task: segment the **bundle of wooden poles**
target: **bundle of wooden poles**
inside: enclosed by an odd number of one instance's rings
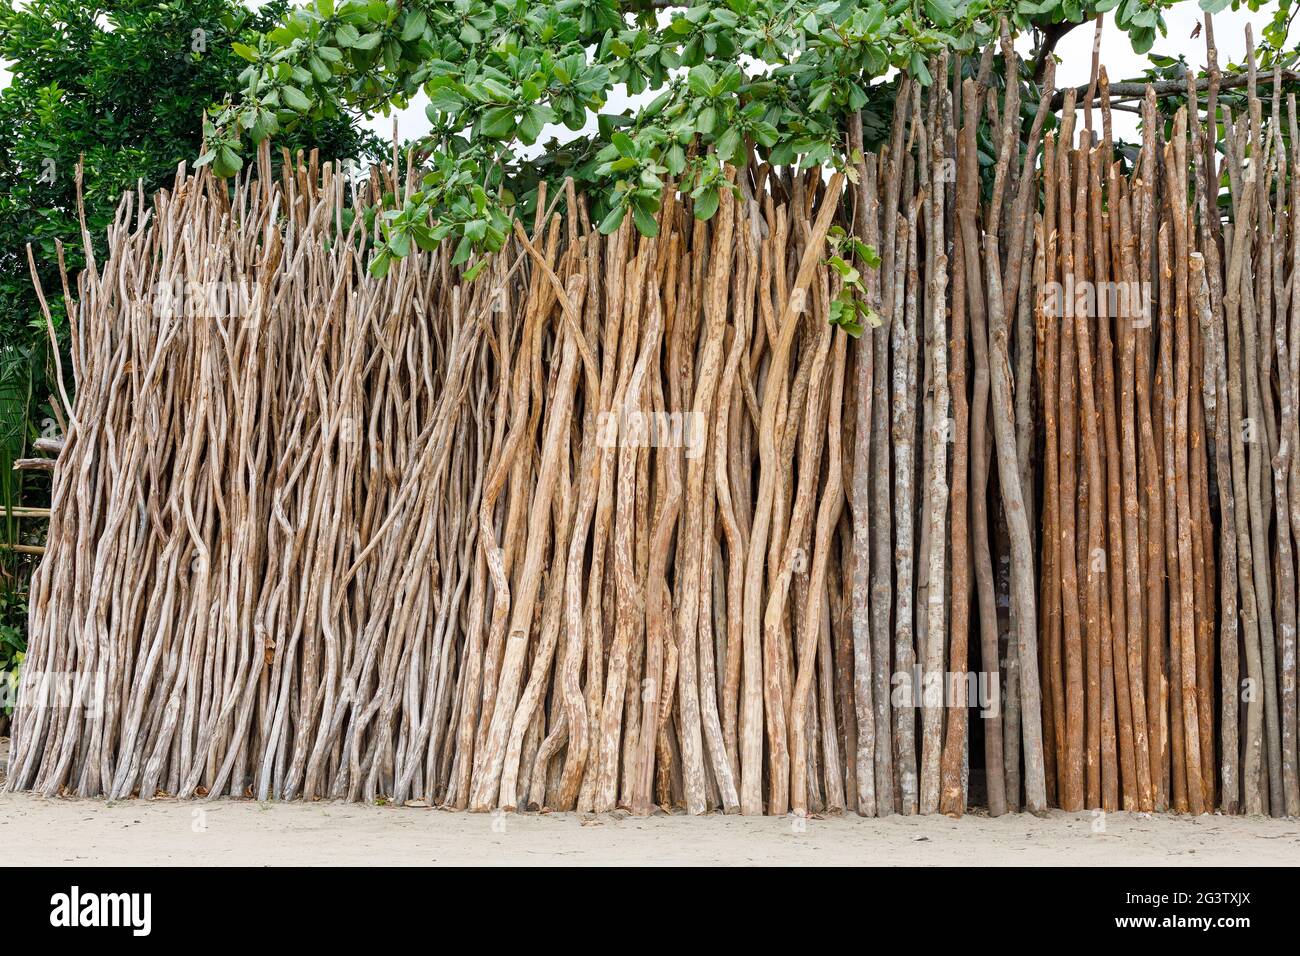
[[[860,123],[850,133],[851,170],[832,175],[748,165],[707,223],[671,188],[664,193],[657,237],[597,234],[570,183],[468,281],[445,249],[406,256],[382,279],[367,274],[366,217],[348,212],[409,191],[413,170],[377,169],[359,184],[301,157],[273,177],[268,154],[233,188],[182,168],[173,191],[124,198],[107,253],[67,289],[76,398],[57,468],[48,550],[31,594],[31,638],[6,785],[51,794],[383,800],[476,809],[912,813],[1061,808],[1298,813],[1295,627],[1300,505],[1296,388],[1300,375],[1300,188],[1294,99],[1260,96],[1252,66],[1246,114],[1220,110],[1222,141],[1194,108],[1163,123],[1148,92],[1141,152],[1130,162],[1114,149],[1105,73],[1085,97],[1067,89],[1056,126],[1050,71],[1035,116],[1022,118],[1015,53],[1004,37],[1001,58],[939,59],[929,85],[901,79],[888,143],[864,153]],[[879,251],[880,264],[856,261],[876,325],[855,339],[827,320],[847,278],[829,260],[838,227]],[[981,174],[980,124],[993,132],[993,168]]]

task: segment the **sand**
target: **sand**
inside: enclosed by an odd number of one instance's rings
[[[942,816],[872,819],[843,815],[802,820],[711,815],[699,818],[659,813],[645,819],[624,814],[469,814],[426,808],[361,805],[326,802],[274,804],[224,799],[216,801],[44,799],[28,794],[0,793],[0,858],[8,865],[431,865],[664,865],[668,864],[861,865],[1300,865],[1300,821],[1208,815],[1196,818],[1119,813],[1104,814],[1052,812],[1042,818],[1016,813],[995,819],[973,813],[957,821]]]

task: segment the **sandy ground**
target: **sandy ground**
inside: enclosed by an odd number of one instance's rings
[[[1117,813],[1100,816],[1054,812],[1043,818],[1015,814],[992,820],[984,816],[865,819],[854,816],[807,819],[664,815],[639,818],[620,813],[596,817],[573,814],[468,814],[421,808],[312,803],[274,804],[229,800],[205,802],[44,799],[27,794],[0,793],[0,858],[8,865],[362,865],[366,864],[661,865],[669,864],[858,865],[1300,865],[1300,821],[1206,816],[1197,819]]]

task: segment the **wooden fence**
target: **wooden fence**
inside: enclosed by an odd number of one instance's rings
[[[469,283],[443,251],[411,254],[381,280],[366,274],[364,220],[343,211],[404,187],[379,169],[356,197],[331,167],[301,162],[273,181],[267,155],[231,195],[208,175],[181,172],[174,191],[125,198],[103,263],[81,275],[71,309],[76,400],[57,467],[48,549],[31,595],[31,639],[7,785],[48,794],[378,799],[471,808],[886,813],[1093,809],[1298,813],[1295,544],[1300,541],[1296,385],[1300,378],[1300,185],[1294,100],[1251,71],[1246,112],[1182,110],[1166,125],[1147,91],[1142,149],[1129,159],[1114,148],[1104,71],[1095,96],[1066,89],[1058,112],[1049,75],[1032,124],[997,76],[1005,60],[937,61],[931,86],[901,81],[889,144],[863,156],[850,129],[851,168],[830,176],[750,165],[706,224],[674,190],[665,192],[656,238],[594,232],[581,197],[564,189]],[[853,293],[881,322],[855,339],[829,322],[837,298]],[[880,252],[846,275],[841,228]],[[992,135],[992,169],[980,172],[980,122]]]

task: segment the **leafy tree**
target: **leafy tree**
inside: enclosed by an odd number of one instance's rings
[[[1202,10],[1214,14],[1230,8],[1234,11],[1244,9],[1256,12],[1269,6],[1274,6],[1274,16],[1268,25],[1262,31],[1266,54],[1283,50],[1298,9],[1300,9],[1292,0],[1276,0],[1272,3],[1268,0],[1200,0],[1199,5]],[[1269,60],[1265,59],[1261,65],[1267,66]]]
[[[1108,10],[1139,51],[1150,49],[1171,0],[709,0],[667,10],[653,0],[311,0],[264,35],[235,49],[249,63],[239,78],[244,93],[214,112],[207,160],[220,176],[239,170],[246,146],[306,118],[405,107],[421,89],[429,96],[430,133],[419,145],[430,164],[422,189],[385,221],[372,267],[379,274],[414,245],[429,247],[447,238],[457,243],[455,261],[465,263],[475,251],[500,248],[511,212],[529,212],[539,180],[574,176],[586,190],[603,231],[612,231],[630,214],[642,233],[653,233],[661,188],[670,177],[692,196],[697,217],[711,217],[726,182],[723,166],[753,155],[777,165],[843,165],[846,118],[860,111],[869,146],[881,137],[892,108],[893,84],[885,79],[892,68],[907,69],[928,83],[927,62],[939,49],[969,51],[994,37],[1001,17],[1020,30],[1034,30],[1041,60],[1067,31]],[[612,89],[649,97],[647,105],[617,114],[603,111]],[[549,123],[584,132],[594,123],[595,132],[546,144],[540,157],[531,154]]]
[[[269,28],[287,9],[283,0],[252,13],[230,0],[131,0],[109,3],[74,0],[5,1],[0,7],[0,56],[13,78],[0,93],[0,340],[9,345],[27,340],[26,327],[41,323],[26,261],[26,244],[31,241],[45,290],[58,292],[55,239],[63,239],[70,270],[82,266],[76,211],[75,170],[79,157],[84,157],[84,190],[87,224],[99,240],[123,192],[141,185],[147,194],[170,183],[178,163],[200,153],[203,111],[235,88],[240,63],[232,44]],[[341,117],[299,123],[285,146],[319,146],[327,156],[356,157],[370,149],[373,141]]]

